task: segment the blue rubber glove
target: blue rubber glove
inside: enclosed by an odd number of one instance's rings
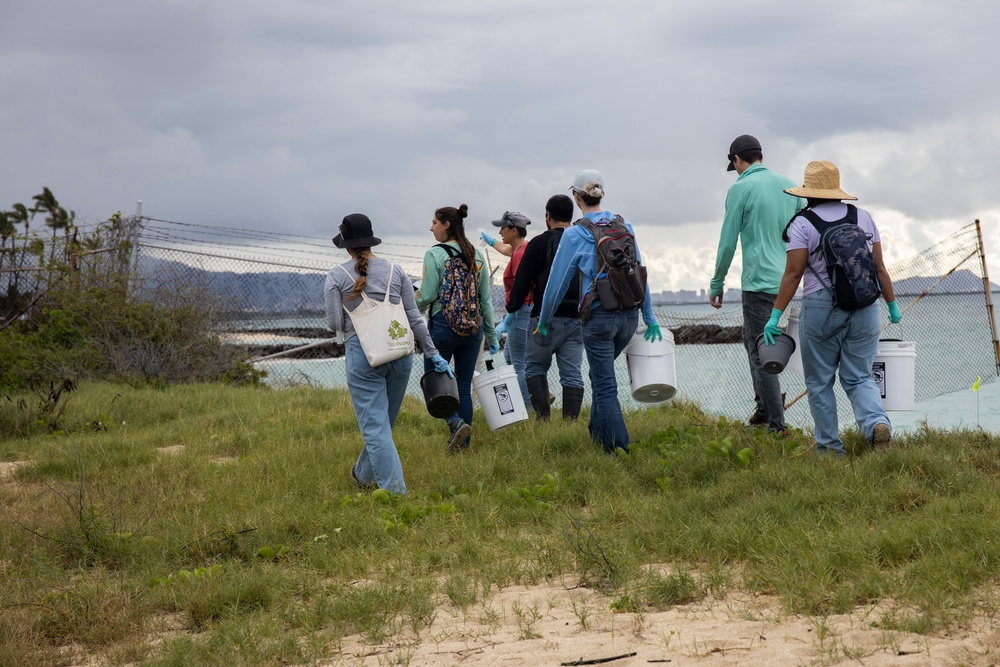
[[[643,336],[646,341],[653,342],[660,340],[663,338],[661,330],[657,322],[655,322],[648,324]]]
[[[510,332],[513,328],[517,317],[517,313],[507,313],[507,314],[502,322],[502,327],[503,325],[505,331]]]
[[[765,345],[774,345],[774,336],[780,336],[781,332],[778,328],[778,322],[783,311],[773,308],[769,319],[763,330],[763,336]]]
[[[540,334],[543,336],[547,335],[550,324],[549,322],[538,322],[535,332]]]
[[[505,317],[501,322],[496,325],[495,330],[497,336],[499,336],[507,331],[506,323],[507,321]]]
[[[893,302],[887,302],[887,305],[889,312],[888,318],[891,324],[897,324],[901,322],[902,318],[902,313],[900,310],[896,300],[891,301]]]
[[[496,239],[484,231],[480,233],[482,240],[487,243],[491,247],[495,247]]]
[[[454,374],[447,361],[439,354],[434,354],[430,359],[436,372],[446,373],[453,378]]]
[[[490,356],[491,355],[496,355],[499,351],[499,344],[496,342],[489,344],[488,348]]]

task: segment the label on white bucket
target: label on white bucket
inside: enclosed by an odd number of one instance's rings
[[[493,387],[500,414],[505,415],[513,413],[515,408],[506,384],[500,384]]]
[[[886,385],[885,362],[875,361],[872,366],[872,376],[883,400],[886,398]]]

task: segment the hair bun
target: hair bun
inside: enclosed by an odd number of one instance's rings
[[[463,203],[458,208],[458,215],[460,219],[464,219],[468,217],[468,206]]]
[[[584,192],[589,196],[597,198],[603,198],[604,192],[600,184],[593,182],[588,182],[584,188]]]

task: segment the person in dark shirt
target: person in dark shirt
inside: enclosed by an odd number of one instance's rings
[[[582,326],[578,314],[579,290],[578,281],[574,281],[556,309],[547,333],[528,335],[525,352],[525,376],[531,403],[540,422],[550,418],[550,395],[547,375],[555,354],[562,388],[562,404],[563,418],[573,420],[578,417],[584,395],[584,387],[581,369],[583,350]],[[528,332],[535,331],[551,264],[564,230],[570,226],[574,209],[573,201],[567,195],[555,195],[548,200],[545,210],[546,231],[529,242],[521,259],[506,306],[507,313],[517,313],[529,300],[532,305]]]

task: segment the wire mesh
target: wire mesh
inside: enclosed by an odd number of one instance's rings
[[[216,294],[223,306],[217,329],[228,342],[246,347],[248,356],[256,358],[314,345],[259,363],[275,384],[304,382],[331,387],[346,387],[342,345],[331,342],[324,315],[323,287],[327,271],[347,258],[326,240],[268,232],[204,226],[145,218],[139,248],[138,269],[148,284],[168,285],[181,277],[194,275]],[[898,301],[904,313],[903,323],[884,329],[883,337],[916,342],[915,398],[918,402],[969,387],[979,375],[985,383],[995,379],[997,367],[975,225],[968,225],[918,255],[889,267]],[[747,357],[740,340],[742,309],[736,301],[716,311],[706,303],[659,305],[654,308],[660,324],[674,333],[677,396],[698,403],[705,411],[739,420],[747,419],[755,407]],[[806,399],[794,400],[806,390],[802,376],[788,370],[780,376],[790,425],[811,427]],[[379,255],[401,264],[414,279],[419,279],[423,248],[385,243],[377,249]],[[622,407],[643,407],[631,399],[627,365],[623,355],[615,364]],[[842,426],[852,422],[849,402],[838,386],[838,408]],[[418,396],[422,364],[415,363],[408,391]],[[503,314],[503,291],[494,279],[494,303],[497,314]],[[506,263],[506,259],[491,253],[490,266],[494,273]],[[554,367],[549,378],[550,387],[558,387],[558,376]],[[588,385],[584,401],[588,406],[591,398]]]

